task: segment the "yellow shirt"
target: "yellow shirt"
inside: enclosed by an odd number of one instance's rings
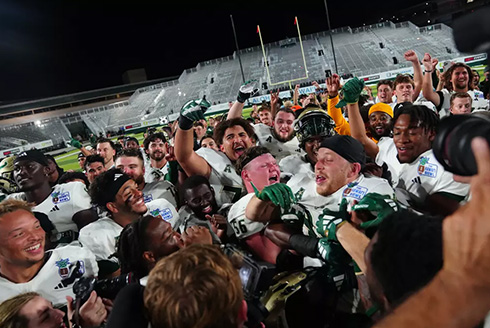
[[[350,129],[350,125],[343,115],[341,109],[335,107],[339,101],[339,95],[334,98],[329,98],[327,101],[327,112],[330,117],[334,120],[336,127],[333,129],[340,135],[351,135]],[[371,137],[371,138],[376,144],[379,141]]]

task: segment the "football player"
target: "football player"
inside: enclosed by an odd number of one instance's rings
[[[0,203],[0,291],[0,302],[24,292],[36,292],[42,295],[56,306],[66,305],[66,296],[74,297],[73,284],[76,278],[97,276],[98,269],[95,257],[88,249],[72,244],[55,248],[45,253],[45,233],[41,226],[39,221],[34,215],[30,206],[25,201],[9,199]]]
[[[115,166],[120,169],[132,178],[137,183],[138,187],[143,193],[145,204],[155,199],[164,199],[170,202],[175,207],[177,206],[176,193],[175,187],[168,181],[164,180],[160,181],[158,180],[148,183],[145,180],[145,168],[142,153],[137,149],[124,149],[116,155],[115,162]]]
[[[359,110],[357,103],[358,93],[363,83],[355,77],[345,84],[344,99],[347,98],[350,123],[353,136],[360,140],[364,147],[368,156],[375,160],[378,166],[386,164],[391,175],[391,183],[396,190],[398,199],[417,210],[434,214],[447,215],[453,212],[459,207],[459,203],[466,197],[470,186],[454,181],[451,173],[445,171],[443,166],[436,159],[432,150],[432,141],[434,140],[439,119],[436,113],[425,106],[419,105],[406,105],[397,110],[394,117],[393,138],[382,138],[377,145],[366,136]]]
[[[202,148],[197,151],[193,151],[194,141],[192,127],[194,121],[204,118],[204,112],[210,107],[210,103],[204,99],[188,102],[182,107],[178,127],[175,138],[175,157],[187,176],[197,175],[201,175],[209,179],[211,185],[215,191],[218,205],[237,201],[242,195],[244,191],[242,181],[239,175],[235,172],[234,163],[245,150],[253,145],[253,136],[254,132],[252,127],[246,120],[239,118],[224,121],[219,123],[216,127],[214,133],[214,138],[218,144],[222,152],[216,152],[215,150],[207,148]]]
[[[287,156],[294,154],[301,154],[302,150],[299,146],[299,142],[295,135],[293,125],[295,118],[295,113],[290,109],[282,108],[274,112],[276,113],[273,118],[268,110],[263,110],[263,112],[267,112],[270,117],[267,122],[271,121],[271,124],[265,124],[261,118],[262,123],[255,124],[253,125],[257,140],[258,145],[265,147],[270,150],[271,153],[278,161]],[[253,80],[241,86],[238,98],[228,113],[228,119],[242,117],[242,113],[245,101],[250,93],[253,92]],[[259,109],[259,116],[262,112]]]
[[[80,231],[80,242],[94,253],[98,261],[108,260],[112,254],[116,252],[116,243],[123,228],[130,223],[136,220],[146,213],[157,216],[171,224],[175,224],[178,219],[178,214],[174,206],[164,199],[157,199],[148,203],[144,202],[142,193],[138,188],[137,183],[129,176],[119,169],[114,168],[98,176],[90,188],[90,195],[93,203],[98,206],[105,209],[106,216],[100,218]]]
[[[49,180],[49,172],[50,172],[46,158],[43,153],[37,150],[29,150],[18,155],[14,163],[14,178],[19,187],[21,192],[9,195],[9,198],[21,199],[35,204],[34,211],[41,212],[47,215],[54,225],[57,233],[59,243],[68,243],[77,238],[79,229],[96,220],[97,216],[90,203],[90,198],[84,184],[80,182],[71,182],[51,187]]]

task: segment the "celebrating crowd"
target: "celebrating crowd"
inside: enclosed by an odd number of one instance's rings
[[[142,146],[135,137],[120,137],[116,142],[102,137],[90,148],[73,139],[72,145],[80,149],[78,160],[81,172],[64,172],[53,158],[33,149],[3,160],[1,174],[16,183],[0,204],[0,327],[227,327],[410,327],[476,327],[490,310],[488,271],[490,239],[490,211],[487,206],[490,193],[490,155],[489,68],[481,83],[469,66],[455,62],[443,73],[436,71],[437,60],[426,53],[422,59],[411,49],[405,53],[405,59],[412,64],[415,73],[377,82],[375,98],[364,82],[355,77],[343,83],[338,75],[327,76],[324,86],[314,82],[316,93],[300,96],[297,86],[289,99],[281,99],[278,92],[270,92],[270,102],[254,105],[249,117],[244,117],[244,107],[257,91],[253,80],[239,87],[237,99],[223,117],[205,117],[211,104],[206,98],[190,101],[182,106],[179,119],[163,129],[147,132]],[[445,121],[452,122],[452,140],[437,141]],[[474,134],[463,132],[455,133],[460,123],[471,121]],[[466,156],[451,155],[456,139]]]

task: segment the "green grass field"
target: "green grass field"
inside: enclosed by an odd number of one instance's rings
[[[81,171],[80,167],[79,167],[77,159],[79,152],[79,150],[73,150],[63,154],[59,155],[55,157],[57,164],[61,167],[66,171],[67,170]],[[133,136],[137,138],[140,144],[144,143],[143,142],[144,136],[143,138],[143,133],[138,133],[140,134],[128,134],[125,136]],[[117,143],[117,137],[116,138],[112,138],[110,139]]]

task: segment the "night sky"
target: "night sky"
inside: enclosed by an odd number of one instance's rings
[[[0,102],[8,102],[26,100],[72,93],[122,84],[122,73],[128,69],[145,68],[149,79],[180,75],[184,69],[194,67],[201,61],[231,55],[235,49],[229,14],[233,14],[240,48],[260,45],[255,25],[260,24],[265,43],[296,35],[293,16],[298,16],[302,35],[328,29],[323,0],[291,2],[281,1],[241,1],[237,3],[222,5],[216,1],[203,1],[198,5],[188,1],[171,1],[177,5],[170,6],[168,1],[134,1],[130,3],[119,1],[66,0],[62,1],[5,1],[1,0],[0,8]],[[335,1],[329,0],[329,9],[332,28],[344,26],[359,26],[376,22],[382,17],[392,16],[401,8],[401,2],[381,0],[355,1],[351,0]],[[403,1],[403,9],[422,2],[415,0]]]

